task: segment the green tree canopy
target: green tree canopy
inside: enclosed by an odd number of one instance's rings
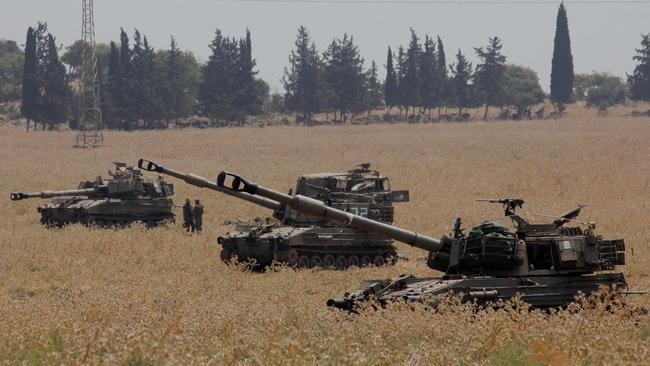
[[[405,67],[402,80],[403,88],[404,105],[416,107],[421,105],[422,101],[420,93],[420,85],[421,81],[420,68],[420,59],[422,51],[419,39],[415,31],[411,28],[411,39],[409,43],[409,46],[406,52]]]
[[[503,79],[503,93],[501,101],[502,104],[515,108],[517,115],[520,119],[527,115],[531,107],[544,101],[545,95],[540,85],[537,73],[528,67],[516,65],[505,65]]]
[[[325,87],[322,77],[322,62],[315,45],[312,41],[309,32],[304,26],[300,26],[295,44],[295,49],[291,51],[289,58],[290,68],[284,70],[283,82],[285,91],[285,101],[287,109],[300,112],[302,113],[303,117],[309,119],[313,114],[321,111],[325,103]]]
[[[21,98],[22,90],[22,85],[24,62],[25,56],[23,52],[17,45],[16,41],[4,40],[0,40],[0,102],[4,102],[17,100]]]
[[[398,104],[398,79],[393,60],[394,55],[390,47],[388,47],[387,55],[386,68],[386,77],[384,87],[384,96],[386,105],[390,108]]]
[[[632,75],[628,76],[628,82],[630,85],[631,98],[637,100],[650,101],[650,34],[642,35],[641,48],[637,49],[634,58],[637,64]]]
[[[626,98],[627,90],[625,82],[619,77],[603,72],[594,72],[590,75],[585,94],[585,100],[588,107],[597,107],[605,109],[615,105],[624,103]]]
[[[501,52],[502,46],[499,37],[490,38],[486,47],[475,48],[475,52],[481,61],[477,66],[475,77],[476,82],[483,101],[485,105],[484,120],[487,119],[488,110],[489,106],[497,105],[498,101],[502,98],[503,92],[503,76],[505,68],[506,57]]]
[[[364,61],[361,57],[358,48],[354,43],[353,38],[345,33],[342,38],[334,39],[324,53],[323,59],[324,63],[325,80],[333,93],[333,99],[329,105],[340,112],[341,121],[346,121],[348,112],[357,113],[366,110],[366,76],[363,65]]]
[[[472,65],[466,58],[459,48],[459,50],[456,56],[456,62],[450,66],[452,76],[451,80],[451,84],[453,92],[453,98],[454,104],[458,109],[458,115],[461,119],[463,109],[471,105],[473,100],[471,80],[472,80]]]

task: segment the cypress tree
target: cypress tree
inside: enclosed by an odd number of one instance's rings
[[[22,103],[21,108],[21,113],[27,120],[27,132],[29,129],[30,121],[35,119],[35,113],[37,108],[39,96],[39,90],[37,78],[37,70],[38,62],[36,52],[36,36],[34,28],[29,27],[27,33],[25,47],[25,58],[23,78]]]
[[[60,60],[58,54],[58,48],[53,35],[48,34],[46,38],[46,48],[43,52],[45,62],[42,69],[43,91],[41,110],[43,121],[48,124],[49,130],[57,123],[64,122],[69,113],[69,88],[66,79],[66,68]]]
[[[119,77],[116,81],[117,90],[113,97],[116,105],[117,115],[119,117],[121,128],[128,129],[128,122],[132,115],[133,97],[132,86],[132,69],[131,62],[132,52],[130,48],[128,36],[122,27],[120,30],[120,47],[119,51],[120,63],[120,70]]]
[[[439,83],[439,88],[438,92],[439,96],[439,108],[438,106],[439,118],[441,115],[441,109],[442,105],[448,102],[450,98],[451,93],[449,85],[447,70],[447,65],[446,56],[444,48],[443,42],[439,36],[437,38],[437,52],[436,56],[437,66],[437,76]]]
[[[398,49],[397,65],[398,73],[398,77],[396,99],[397,104],[400,109],[400,117],[401,115],[402,109],[408,109],[408,100],[406,92],[406,86],[407,62],[407,58],[402,45]],[[408,117],[408,110],[406,110],[406,114]]]
[[[476,76],[476,80],[485,105],[485,110],[483,120],[487,119],[489,105],[497,105],[502,97],[503,93],[503,77],[505,70],[506,57],[501,54],[502,45],[499,37],[491,37],[486,48],[475,48],[476,55],[481,59],[481,63],[477,65]]]
[[[558,11],[556,23],[556,29],[552,62],[551,83],[551,99],[556,105],[560,111],[564,111],[564,105],[570,102],[572,97],[574,78],[574,71],[570,40],[567,14],[563,3],[561,3]]]
[[[641,49],[636,49],[637,54],[633,59],[638,62],[635,68],[633,74],[628,77],[628,81],[630,85],[631,98],[634,100],[650,101],[650,34],[642,35]]]
[[[258,97],[257,83],[256,80],[257,71],[255,70],[256,62],[252,55],[252,44],[250,31],[247,28],[245,38],[239,41],[239,47],[238,74],[238,79],[237,83],[240,89],[235,102],[235,107],[238,111],[238,113],[242,119],[245,114],[256,115],[261,113],[262,99]]]
[[[386,65],[386,78],[384,88],[384,97],[386,105],[389,110],[394,106],[398,104],[397,95],[398,94],[397,75],[393,63],[393,53],[390,47],[388,47],[388,51]]]
[[[122,64],[120,58],[120,52],[115,42],[111,42],[108,66],[108,79],[106,82],[106,87],[103,89],[102,96],[104,103],[102,115],[102,119],[108,128],[113,128],[117,127],[117,117],[122,114],[119,109],[120,107],[118,103],[119,97],[119,88],[122,77]]]

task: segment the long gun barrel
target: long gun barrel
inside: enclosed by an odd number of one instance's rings
[[[146,159],[140,159],[137,166],[141,169],[152,172],[157,172],[161,174],[165,174],[182,180],[191,185],[201,188],[206,188],[220,192],[261,206],[272,210],[276,210],[280,208],[281,204],[275,201],[256,196],[243,192],[237,192],[226,189],[223,188],[203,177],[189,173],[184,173],[171,169],[167,168],[162,165]]]
[[[441,241],[431,237],[376,221],[331,207],[315,199],[300,195],[288,195],[250,182],[234,173],[222,171],[217,177],[217,184],[221,189],[228,190],[234,193],[243,193],[267,198],[285,205],[297,211],[317,217],[323,218],[380,235],[426,250],[436,252],[442,247]]]
[[[65,196],[87,196],[92,195],[96,193],[105,186],[99,186],[99,187],[83,189],[74,190],[56,191],[47,191],[26,193],[22,192],[13,192],[9,195],[11,200],[16,201],[31,198],[49,198]]]

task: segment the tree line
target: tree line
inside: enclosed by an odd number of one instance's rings
[[[464,120],[468,117],[467,109],[483,107],[483,119],[491,106],[498,108],[503,118],[524,118],[533,116],[533,108],[548,97],[561,114],[568,103],[583,100],[587,105],[602,108],[621,103],[627,99],[650,100],[650,35],[644,35],[634,58],[637,65],[626,80],[604,73],[574,74],[567,11],[562,3],[557,14],[551,77],[550,95],[544,95],[535,71],[524,66],[508,64],[501,38],[491,37],[484,46],[473,48],[478,63],[474,66],[460,49],[449,59],[442,39],[425,34],[423,39],[412,29],[407,46],[388,47],[383,81],[378,78],[379,67],[374,61],[366,64],[352,35],[346,34],[332,40],[325,50],[320,53],[305,26],[300,27],[281,81],[285,91],[269,95],[269,85],[257,76],[251,33],[247,30],[242,38],[224,36],[219,29],[208,46],[211,52],[206,63],[199,62],[191,51],[182,51],[172,36],[168,49],[155,50],[149,43],[147,37],[136,29],[130,37],[122,28],[117,42],[96,45],[104,127],[116,129],[161,128],[169,126],[171,122],[193,115],[202,115],[219,124],[244,124],[247,117],[269,112],[297,113],[299,122],[307,123],[317,114],[325,113],[336,122],[344,122],[377,109],[385,109],[384,118]],[[82,41],[77,41],[62,51],[44,22],[28,29],[24,51],[14,41],[0,41],[0,103],[22,99],[21,111],[24,117],[43,128],[67,121],[76,128],[77,75],[81,64]],[[392,114],[397,107],[397,117]]]

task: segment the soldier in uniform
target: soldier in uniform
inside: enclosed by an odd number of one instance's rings
[[[204,208],[201,204],[199,199],[196,199],[193,211],[194,222],[196,231],[200,233],[202,230],[202,217],[204,212]]]
[[[183,206],[183,227],[186,228],[187,233],[191,230],[193,233],[195,229],[195,225],[193,215],[193,209],[190,202],[189,198],[186,198],[185,204]]]

